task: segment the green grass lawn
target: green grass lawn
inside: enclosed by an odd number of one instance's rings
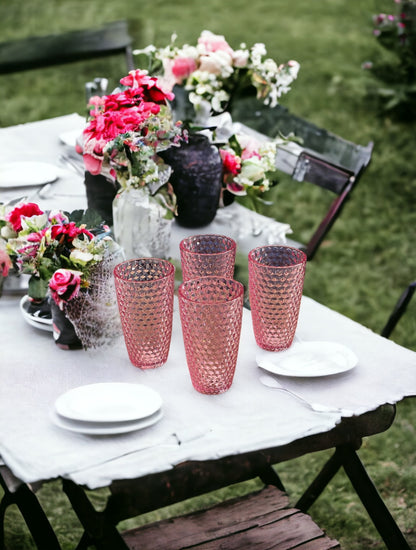
[[[393,0],[299,0],[289,3],[282,0],[259,0],[252,2],[213,0],[138,1],[130,0],[31,0],[27,2],[0,0],[0,31],[2,40],[92,26],[122,18],[136,18],[134,39],[137,48],[152,43],[160,47],[168,42],[172,33],[177,32],[179,43],[194,43],[202,30],[207,29],[226,36],[232,46],[264,42],[271,57],[283,63],[292,57],[301,64],[298,80],[282,102],[296,114],[347,139],[364,145],[374,140],[374,152],[372,162],[342,214],[314,259],[307,267],[305,294],[365,325],[376,332],[380,332],[396,300],[406,285],[416,277],[416,176],[414,124],[381,114],[366,92],[373,78],[360,67],[365,60],[374,59],[382,53],[372,34],[372,14],[380,12],[396,12]],[[109,61],[88,62],[0,77],[0,127],[74,112],[85,113],[84,83],[98,76],[107,76],[114,87],[125,71],[123,58],[115,58]],[[364,441],[360,454],[389,508],[410,541],[416,545],[416,406],[410,400],[399,404],[395,424],[388,432]],[[384,547],[344,474],[339,473],[311,510],[313,517],[348,550],[361,550]],[[291,224],[296,238],[306,240],[322,210],[321,196],[282,176],[282,181],[273,191],[274,204],[267,214]],[[64,549],[73,548],[82,531],[56,481],[40,490],[39,495]],[[294,502],[310,474],[327,458],[325,452],[278,466],[278,470]],[[34,548],[17,511],[7,512],[6,538],[8,550]],[[416,303],[415,299],[391,339],[416,351]],[[107,491],[103,490],[94,495],[99,507]]]

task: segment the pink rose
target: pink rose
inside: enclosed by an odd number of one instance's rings
[[[9,273],[9,269],[12,267],[12,263],[9,256],[5,250],[1,249],[0,250],[0,276],[6,277]]]
[[[64,303],[76,297],[80,289],[82,272],[66,269],[58,269],[53,275],[49,282],[49,286],[52,297],[61,310],[63,308]]]
[[[175,59],[171,68],[172,74],[174,75],[177,84],[181,84],[185,79],[189,77],[190,74],[195,71],[197,67],[196,63],[194,59],[189,57],[179,57]]]
[[[246,160],[253,157],[257,157],[257,158],[261,159],[261,155],[255,150],[247,147],[247,148],[244,149],[241,155],[241,159],[244,160]]]
[[[216,35],[208,31],[203,31],[200,36],[198,40],[198,44],[204,48],[207,53],[221,51],[229,54],[232,58],[233,54],[233,50],[225,40],[224,36],[220,35]]]
[[[6,221],[10,223],[14,231],[19,233],[22,229],[21,217],[31,217],[37,215],[42,215],[43,211],[39,208],[37,204],[33,203],[26,203],[19,206],[17,206],[10,212],[5,216]]]

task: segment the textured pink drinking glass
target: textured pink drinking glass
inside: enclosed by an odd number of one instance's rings
[[[126,261],[117,265],[114,270],[115,283],[118,305],[125,342],[129,357],[132,364],[143,369],[154,368],[162,365],[167,361],[170,345],[172,329],[174,285],[174,266],[168,261],[156,258],[140,258]]]
[[[249,294],[254,334],[258,345],[265,350],[276,351],[285,350],[291,346],[296,330],[303,288],[307,257],[305,253],[298,249],[287,246],[272,246],[259,247],[251,250],[248,257],[249,277]]]
[[[233,278],[235,262],[236,248],[236,242],[231,238],[223,235],[211,234],[203,234],[201,235],[194,235],[184,239],[180,242],[180,247],[182,274],[183,281],[205,276],[221,276],[227,278]]]
[[[179,307],[187,362],[193,387],[198,391],[205,394],[218,394],[227,391],[231,386],[235,371],[239,345],[241,328],[244,288],[241,283],[228,278],[211,276],[187,281],[179,285]]]

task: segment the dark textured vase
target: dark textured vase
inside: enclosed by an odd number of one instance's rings
[[[98,213],[104,222],[109,225],[113,225],[113,221],[112,202],[119,188],[117,184],[108,179],[102,175],[93,175],[87,171],[85,173],[85,184],[88,208]]]
[[[52,315],[53,329],[53,334],[56,345],[62,349],[68,350],[79,349],[83,348],[81,341],[76,334],[75,329],[70,320],[66,317],[64,312],[58,306],[52,298],[50,301]]]
[[[173,170],[170,180],[173,186],[177,199],[178,213],[177,222],[184,227],[202,227],[212,222],[218,209],[222,184],[222,162],[218,149],[212,145],[207,137],[201,134],[190,134],[188,143],[182,143],[180,147],[173,147],[159,154]]]

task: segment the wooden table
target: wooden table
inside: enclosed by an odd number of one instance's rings
[[[151,371],[141,371],[130,364],[122,339],[117,337],[110,349],[91,351],[63,351],[56,347],[49,333],[35,329],[25,322],[19,312],[19,295],[6,295],[0,301],[0,374],[0,453],[5,463],[2,472],[7,504],[14,499],[27,511],[27,521],[45,548],[60,548],[46,519],[39,523],[42,512],[30,487],[59,478],[86,532],[84,541],[93,540],[99,549],[126,548],[115,526],[120,520],[257,475],[266,482],[279,486],[280,481],[271,465],[323,449],[334,449],[335,453],[313,485],[299,501],[299,507],[305,511],[342,464],[388,548],[396,550],[409,547],[374,487],[356,453],[363,438],[387,430],[393,422],[396,402],[416,394],[416,354],[380,337],[364,327],[306,297],[302,301],[297,335],[302,340],[322,340],[339,342],[353,349],[359,358],[354,369],[336,376],[313,379],[286,378],[285,383],[293,389],[301,390],[306,397],[351,410],[354,416],[344,417],[339,413],[314,413],[290,396],[266,388],[259,383],[255,356],[257,350],[252,332],[250,312],[245,309],[237,370],[231,390],[219,396],[203,396],[192,388],[187,370],[177,307],[175,312],[171,351],[167,364]],[[162,393],[165,417],[151,428],[121,436],[100,438],[71,433],[57,427],[50,421],[50,412],[57,397],[68,389],[90,383],[116,381],[145,384]],[[109,486],[111,494],[104,512],[96,512],[84,491]],[[82,182],[71,178],[55,183],[57,202],[67,191],[68,181],[73,183],[72,189],[82,190]],[[73,195],[72,202],[86,200]],[[0,133],[0,141],[7,134],[4,129]]]

